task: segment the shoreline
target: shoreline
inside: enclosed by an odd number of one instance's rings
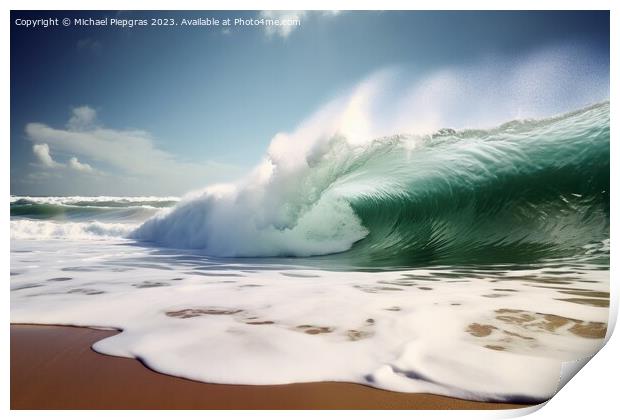
[[[32,324],[10,324],[11,347],[11,409],[266,409],[408,409],[429,410],[444,409],[477,410],[516,409],[530,406],[519,404],[478,402],[429,394],[413,394],[388,391],[353,383],[333,382],[299,383],[283,385],[233,385],[204,383],[171,376],[153,371],[137,360],[100,354],[91,349],[93,343],[106,337],[117,334],[119,330],[99,330],[85,327],[55,326]]]

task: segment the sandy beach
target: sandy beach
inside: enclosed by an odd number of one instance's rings
[[[161,374],[150,370],[137,360],[103,355],[94,352],[90,347],[96,341],[116,333],[115,331],[84,328],[34,325],[11,325],[11,409],[419,409],[423,410],[446,409],[509,409],[525,407],[524,405],[475,402],[427,394],[414,394],[391,392],[356,384],[329,382],[266,386],[222,385],[201,383]]]

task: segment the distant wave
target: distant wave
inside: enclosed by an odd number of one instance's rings
[[[236,185],[216,186],[182,201],[172,210],[154,216],[131,234],[133,238],[171,247],[199,249],[208,255],[237,257],[312,256],[340,253],[339,258],[376,263],[402,264],[440,262],[453,263],[525,260],[576,255],[592,244],[602,243],[609,238],[609,103],[607,102],[550,119],[512,121],[490,130],[441,130],[433,135],[417,136],[404,135],[380,138],[361,144],[339,135],[314,141],[303,147],[293,144],[283,151],[271,147],[269,156],[246,180]]]
[[[113,207],[136,206],[145,205],[157,207],[163,207],[171,205],[179,201],[179,197],[171,196],[162,197],[158,196],[137,196],[133,197],[129,196],[39,196],[11,196],[10,201],[11,205],[44,204],[82,206],[108,206]]]
[[[174,206],[180,200],[176,197],[109,197],[105,196],[93,197],[72,196],[68,197],[46,197],[12,196],[10,206],[11,216],[32,219],[44,220],[83,221],[94,220],[140,222],[155,214],[160,209]]]

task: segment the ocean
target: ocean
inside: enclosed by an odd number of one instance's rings
[[[426,392],[484,401],[538,402],[556,393],[564,363],[590,356],[604,344],[609,314],[609,105],[608,101],[550,119],[511,121],[490,130],[442,130],[427,136],[396,135],[357,145],[337,136],[292,151],[273,148],[254,172],[236,184],[211,186],[183,197],[11,197],[11,322],[115,328],[123,332],[95,343],[94,350],[105,354],[136,358],[158,372],[206,382],[237,384],[276,384],[317,381],[347,381],[400,392]]]

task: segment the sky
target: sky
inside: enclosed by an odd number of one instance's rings
[[[259,11],[195,12],[22,12],[11,12],[11,195],[179,195],[215,183],[234,181],[250,171],[285,133],[295,133],[322,113],[347,114],[346,124],[329,125],[336,131],[356,136],[370,124],[364,135],[390,135],[402,131],[431,131],[446,125],[457,128],[496,124],[510,119],[552,115],[609,98],[609,12],[418,12],[414,11],[378,12],[263,12]],[[177,26],[90,26],[26,27],[16,22],[50,17],[128,19],[173,18]],[[218,18],[298,18],[300,26],[180,26],[181,19]],[[362,97],[365,111],[350,113]],[[285,141],[298,141],[292,134]]]

